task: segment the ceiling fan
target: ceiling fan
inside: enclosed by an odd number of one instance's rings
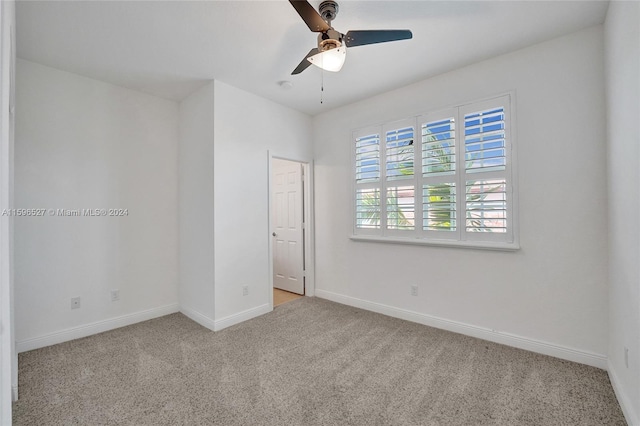
[[[338,5],[336,1],[330,0],[323,1],[319,7],[319,13],[305,0],[289,0],[298,13],[312,32],[318,32],[318,46],[312,49],[294,70],[291,75],[300,73],[313,64],[325,70],[336,72],[341,69],[346,57],[346,48],[351,47],[408,39],[412,39],[412,32],[408,30],[364,30],[348,31],[346,35],[334,30],[331,24],[338,12]]]

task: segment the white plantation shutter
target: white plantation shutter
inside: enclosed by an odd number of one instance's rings
[[[413,230],[415,225],[415,201],[414,186],[388,186],[386,193],[387,206],[386,213],[386,222],[388,230]]]
[[[459,115],[464,124],[464,138],[460,141],[464,148],[464,171],[461,176],[464,187],[464,224],[463,235],[465,240],[474,241],[492,241],[513,242],[511,189],[510,150],[510,130],[508,125],[510,112],[510,99],[508,95],[499,98],[460,107]]]
[[[407,127],[399,129],[394,129],[386,132],[386,148],[385,152],[386,156],[386,178],[388,181],[393,180],[401,180],[411,178],[414,174],[414,166],[413,127]]]
[[[354,234],[391,238],[397,237],[436,242],[440,244],[495,248],[516,248],[514,206],[515,193],[512,173],[511,94],[484,101],[472,103],[354,132],[354,163],[355,198]]]
[[[380,229],[381,225],[381,192],[379,188],[371,188],[367,189],[356,189],[356,227],[363,229]]]
[[[492,180],[475,180],[466,182],[466,193],[465,197],[466,215],[466,232],[484,232],[507,233],[507,194],[506,188],[507,184],[505,179],[494,179]]]
[[[422,171],[424,176],[450,175],[454,175],[456,170],[455,151],[455,126],[454,111],[447,111],[444,118],[434,120],[434,117],[428,116],[421,117],[421,121],[427,121],[421,124],[422,134]]]
[[[433,231],[453,233],[457,231],[457,213],[456,190],[455,183],[443,183],[432,185],[423,185],[423,229],[427,231]]]
[[[371,134],[356,138],[356,152],[355,156],[356,164],[356,182],[360,183],[376,181],[380,179],[380,139],[379,134]]]
[[[355,195],[355,227],[354,232],[358,234],[375,234],[381,229],[382,209],[381,178],[381,161],[380,130],[376,128],[370,128],[354,133],[355,145],[354,143],[355,177],[356,190]]]
[[[385,167],[384,191],[385,199],[385,229],[383,235],[405,235],[409,231],[414,231],[416,214],[415,185],[415,153],[414,134],[415,120],[403,120],[383,126],[385,141],[384,151]]]
[[[456,109],[450,109],[418,117],[422,139],[422,174],[421,178],[422,198],[422,229],[427,237],[450,239],[458,239],[459,235],[457,219],[456,170],[457,157],[456,152]]]
[[[464,120],[465,140],[464,138],[465,160],[465,167],[468,172],[484,172],[494,170],[504,170],[506,166],[505,133],[505,123],[504,119],[505,115],[504,106],[494,108],[490,108],[489,110],[476,112],[469,114],[465,114]]]

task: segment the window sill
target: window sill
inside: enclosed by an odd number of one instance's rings
[[[514,252],[519,250],[520,246],[516,243],[494,242],[463,241],[443,240],[430,240],[415,238],[386,237],[359,235],[350,235],[351,241],[380,243],[430,246],[456,248],[478,249],[489,250]]]

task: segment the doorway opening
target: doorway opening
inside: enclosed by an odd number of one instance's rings
[[[275,308],[281,305],[300,298],[305,296],[294,293],[282,290],[275,287],[273,289],[273,307]]]
[[[308,163],[279,158],[270,157],[270,220],[271,242],[272,290],[272,306],[277,306],[309,294],[307,273],[308,239],[308,225],[310,209],[308,193],[309,185],[306,181],[309,167]]]

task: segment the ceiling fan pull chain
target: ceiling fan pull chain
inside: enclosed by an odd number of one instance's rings
[[[325,70],[321,69],[321,96],[320,103],[323,104],[323,100],[324,84],[324,71]]]

